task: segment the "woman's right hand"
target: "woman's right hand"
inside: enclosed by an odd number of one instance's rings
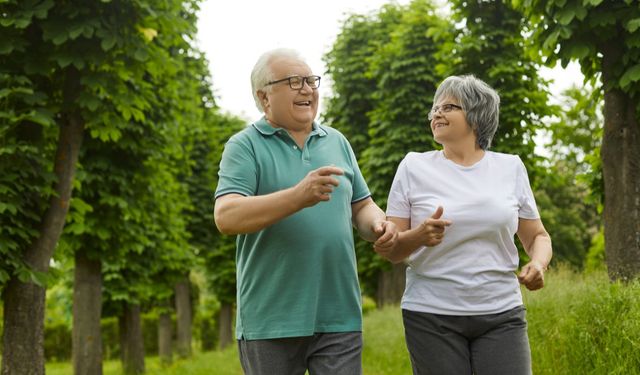
[[[438,245],[442,242],[445,232],[445,228],[451,225],[451,220],[441,219],[443,212],[443,207],[439,206],[431,217],[422,222],[419,227],[420,236],[424,245],[431,247]]]

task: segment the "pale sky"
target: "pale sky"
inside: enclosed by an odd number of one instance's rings
[[[314,73],[324,76],[325,68],[321,56],[329,51],[347,15],[353,13],[362,14],[377,10],[391,0],[325,0],[321,1],[297,0],[206,0],[201,3],[198,27],[197,45],[204,51],[209,62],[217,104],[225,111],[239,116],[248,121],[258,120],[260,114],[253,101],[249,77],[252,68],[259,56],[267,50],[283,47],[296,49],[301,53]],[[545,78],[555,78],[556,83],[552,88],[555,96],[574,82],[581,84],[582,78],[577,65],[573,64],[565,71],[559,68],[542,72]],[[325,74],[320,90],[321,99],[331,95],[329,80]],[[410,0],[395,0],[400,4],[408,4]],[[321,100],[321,110],[325,100]]]

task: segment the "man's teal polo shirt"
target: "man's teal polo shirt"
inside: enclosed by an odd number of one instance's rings
[[[237,314],[236,335],[238,339],[262,339],[313,335],[317,332],[340,332],[361,331],[361,302],[353,240],[351,204],[367,198],[370,194],[350,145],[344,136],[335,129],[314,124],[304,148],[300,149],[284,129],[274,128],[263,118],[235,135],[226,143],[220,166],[216,198],[229,193],[236,193],[246,196],[264,195],[294,186],[311,171],[321,167],[333,165],[343,169],[346,174],[336,177],[340,183],[334,190],[330,200],[302,210],[256,233],[237,235]]]

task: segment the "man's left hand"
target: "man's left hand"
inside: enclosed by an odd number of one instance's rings
[[[376,249],[379,249],[383,252],[388,251],[392,249],[398,237],[398,231],[397,226],[393,222],[386,220],[376,222],[373,227],[373,231],[378,237],[374,245]]]

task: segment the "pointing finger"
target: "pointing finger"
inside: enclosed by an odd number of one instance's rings
[[[315,170],[314,172],[321,176],[339,175],[343,175],[344,173],[343,169],[333,166],[325,166]]]

